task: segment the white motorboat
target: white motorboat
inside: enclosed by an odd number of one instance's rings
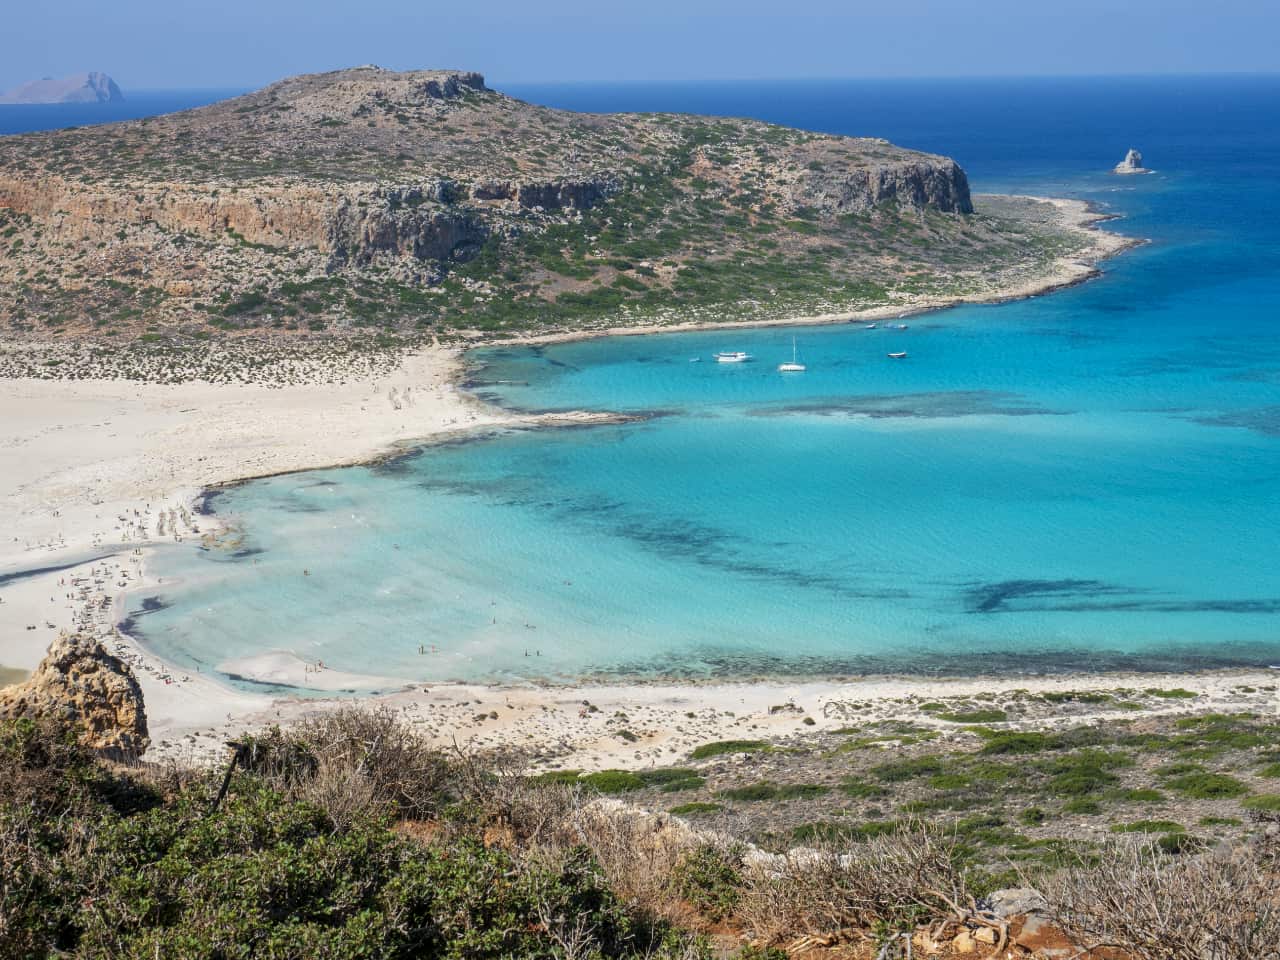
[[[878,328],[876,323],[871,323],[864,326],[865,329],[870,330]]]
[[[907,358],[908,355],[906,351],[900,352],[892,352],[887,355],[890,359],[898,360]]]
[[[715,359],[717,363],[740,363],[749,361],[752,359],[750,355],[744,352],[738,351],[732,352],[722,352],[715,354]]]
[[[777,368],[779,372],[805,372],[806,366],[798,361],[796,343],[794,336],[793,338],[793,356],[792,361],[779,364]]]

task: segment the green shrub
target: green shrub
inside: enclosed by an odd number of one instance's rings
[[[778,787],[777,798],[782,800],[797,799],[811,799],[827,794],[830,788],[821,784],[803,783],[805,784],[783,784]]]
[[[842,842],[851,841],[860,841],[895,832],[902,828],[902,824],[895,820],[871,820],[858,823],[846,823],[818,822],[803,824],[792,829],[789,836],[793,843],[803,844],[818,841]]]
[[[1229,817],[1207,816],[1199,819],[1199,825],[1204,826],[1241,826],[1242,822],[1239,818]]]
[[[1100,704],[1108,702],[1113,699],[1110,694],[1097,691],[1050,691],[1040,694],[1043,700],[1052,703],[1077,702],[1087,704]]]
[[[1123,755],[1097,750],[1088,750],[1061,757],[1045,765],[1045,769],[1051,776],[1047,787],[1055,794],[1076,797],[1097,793],[1117,783],[1118,779],[1110,770],[1115,767],[1127,765],[1130,761]]]
[[[452,960],[559,956],[555,928],[590,931],[589,955],[602,958],[690,955],[672,929],[626,907],[610,889],[597,862],[582,848],[519,858],[470,836],[449,834],[427,846],[390,830],[387,817],[354,814],[339,821],[315,804],[290,798],[267,782],[302,779],[308,790],[316,786],[289,765],[288,741],[270,735],[247,771],[237,773],[219,807],[211,808],[220,777],[186,775],[172,782],[164,796],[149,791],[147,802],[114,806],[105,799],[137,794],[134,782],[94,762],[62,736],[33,724],[0,722],[0,746],[7,776],[0,778],[0,875],[7,885],[0,906],[0,956],[153,957],[393,958],[428,957]],[[47,802],[14,802],[17,790],[34,785],[38,774]],[[373,766],[381,762],[381,745],[364,745]],[[58,806],[73,802],[74,816]]]
[[[637,774],[622,770],[610,769],[584,775],[580,778],[580,782],[602,793],[609,794],[627,792],[644,788],[646,784],[645,780]]]
[[[875,766],[870,771],[872,775],[884,782],[894,783],[942,773],[944,769],[941,757],[930,755],[906,759]]]
[[[692,751],[691,758],[696,760],[705,759],[721,755],[752,752],[768,752],[771,748],[767,742],[758,740],[729,740],[712,742],[700,745]]]
[[[1036,753],[1056,748],[1056,741],[1051,735],[1032,731],[1022,732],[1001,732],[992,734],[986,737],[986,742],[979,752],[988,755]]]
[[[705,781],[696,771],[688,768],[656,768],[637,771],[636,773],[646,786],[657,786],[664,792],[673,792],[689,789],[697,789],[704,785]]]
[[[740,870],[741,852],[737,847],[725,848],[710,844],[703,844],[684,856],[675,868],[673,877],[677,891],[693,906],[713,921],[720,921],[731,914],[739,901],[744,883]]]
[[[1049,819],[1047,812],[1041,808],[1033,806],[1022,811],[1019,815],[1019,821],[1025,825],[1032,826],[1037,826],[1042,824]]]
[[[1248,788],[1238,780],[1225,774],[1207,773],[1190,773],[1170,780],[1167,785],[1171,789],[1192,799],[1223,799],[1243,796],[1249,793]]]
[[[851,777],[843,780],[838,789],[847,796],[857,799],[865,799],[885,796],[887,791],[882,787],[864,779]]]
[[[708,802],[689,802],[670,808],[669,812],[674,815],[679,816],[689,816],[717,812],[722,809],[720,804]]]
[[[1005,721],[1008,713],[999,709],[990,708],[935,714],[939,719],[958,724],[981,724]]]
[[[718,795],[727,799],[748,802],[757,802],[776,799],[779,794],[779,788],[774,784],[767,782],[738,787],[728,788],[719,791]]]
[[[1241,801],[1241,805],[1247,809],[1263,811],[1280,811],[1280,795],[1272,794],[1266,794],[1249,797]]]
[[[1081,815],[1099,815],[1102,811],[1101,805],[1096,800],[1086,797],[1080,797],[1072,800],[1064,804],[1063,811],[1067,813]]]
[[[1203,840],[1180,831],[1159,836],[1156,842],[1157,848],[1166,854],[1175,855],[1197,852],[1203,849],[1208,844]]]
[[[222,312],[229,317],[252,313],[266,305],[269,301],[265,294],[260,291],[248,291],[227,305]]]

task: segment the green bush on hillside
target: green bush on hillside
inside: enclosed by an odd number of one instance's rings
[[[384,803],[371,805],[367,814],[342,801],[351,782],[310,752],[307,741],[274,731],[250,741],[245,770],[234,775],[225,798],[214,808],[221,774],[181,774],[151,782],[101,766],[56,725],[0,721],[0,896],[0,957],[189,958],[537,958],[563,955],[559,937],[575,929],[590,931],[592,957],[698,956],[700,948],[667,926],[621,901],[585,847],[522,855],[486,845],[461,822],[432,843],[419,842],[390,827],[396,817]],[[309,743],[325,740],[327,759],[348,739],[340,723],[314,724]],[[361,771],[392,785],[378,745],[367,746]],[[422,786],[422,779],[401,779],[400,787]]]

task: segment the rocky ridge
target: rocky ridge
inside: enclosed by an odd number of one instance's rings
[[[79,729],[86,746],[111,759],[132,759],[140,756],[149,744],[146,716],[141,689],[129,667],[90,637],[63,635],[51,645],[46,656],[27,681],[0,690],[0,717],[53,717]]]

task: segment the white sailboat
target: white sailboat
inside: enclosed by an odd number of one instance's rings
[[[806,366],[798,361],[796,343],[795,337],[793,337],[793,356],[792,361],[779,364],[777,368],[779,372],[805,372]]]

